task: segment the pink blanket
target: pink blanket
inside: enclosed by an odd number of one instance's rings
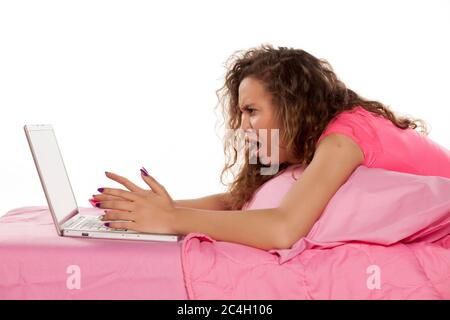
[[[0,218],[0,300],[7,299],[187,299],[182,273],[180,252],[181,242],[177,243],[71,238],[58,236],[47,207],[24,207],[15,209]],[[97,214],[102,212],[99,208],[79,208],[82,214]]]
[[[182,248],[183,272],[189,298],[194,299],[450,299],[450,179],[434,176],[421,176],[360,166],[333,197],[307,237],[300,239],[291,249],[266,251],[238,244],[216,241],[204,234],[190,234],[185,238]],[[283,194],[295,180],[290,178],[292,173],[288,170],[264,185],[259,189],[247,208],[274,207],[280,202]]]
[[[266,251],[237,244],[217,241],[203,234],[189,234],[182,243],[148,242],[57,237],[47,207],[25,207],[12,210],[0,219],[0,299],[269,299],[450,299],[450,179],[420,176],[360,167],[340,189],[330,202],[308,236],[301,239],[290,249]],[[277,206],[285,193],[295,180],[290,178],[293,172],[288,170],[261,187],[245,209]],[[82,213],[97,214],[102,211],[94,208],[81,208]]]

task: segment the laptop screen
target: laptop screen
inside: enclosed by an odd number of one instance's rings
[[[57,142],[53,129],[51,125],[26,125],[25,130],[28,134],[29,144],[33,152],[33,156],[47,199],[49,207],[52,207],[58,223],[78,209],[77,205]]]

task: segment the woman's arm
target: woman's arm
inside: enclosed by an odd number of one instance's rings
[[[358,166],[364,162],[364,156],[358,145],[348,137],[338,134],[331,134],[321,141],[312,160],[299,179],[288,192],[278,208],[270,209],[239,211],[214,211],[185,208],[175,208],[172,223],[174,232],[180,234],[195,232],[207,234],[216,240],[234,242],[243,244],[263,249],[282,249],[289,248],[299,239],[307,235],[321,214],[332,197]]]
[[[263,249],[288,249],[297,241],[308,234],[330,200],[353,172],[364,160],[364,154],[357,144],[350,138],[340,134],[331,134],[323,139],[319,144],[312,160],[298,179],[283,198],[279,207],[271,209],[222,211],[179,207],[172,206],[170,196],[163,190],[151,176],[143,177],[155,193],[145,197],[136,193],[118,189],[104,188],[103,193],[121,197],[130,201],[103,201],[97,207],[108,209],[118,209],[104,215],[105,220],[112,220],[109,227],[145,232],[186,234],[193,233],[204,233],[216,240],[233,242]],[[113,220],[126,220],[117,222]]]
[[[175,207],[183,207],[200,209],[209,210],[228,210],[225,202],[225,198],[227,195],[227,193],[218,193],[220,194],[215,194],[195,199],[178,200],[174,200]]]

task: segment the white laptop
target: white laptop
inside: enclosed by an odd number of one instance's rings
[[[100,215],[84,215],[80,214],[76,201],[55,135],[52,125],[46,124],[39,124],[35,125],[25,125],[24,129],[36,167],[48,204],[57,232],[61,236],[95,238],[119,239],[161,241],[177,241],[181,239],[182,235],[168,234],[141,233],[129,230],[121,229],[114,229],[103,226],[105,221],[100,220]]]

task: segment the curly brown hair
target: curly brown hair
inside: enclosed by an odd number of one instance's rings
[[[363,98],[339,80],[328,61],[324,59],[318,59],[304,50],[284,47],[275,48],[270,44],[264,44],[246,51],[237,51],[224,63],[227,69],[224,85],[216,91],[224,121],[227,125],[224,141],[225,165],[221,173],[220,180],[225,185],[223,178],[226,173],[233,174],[233,181],[229,184],[227,207],[231,210],[240,210],[259,187],[274,176],[258,174],[263,164],[250,165],[246,155],[242,161],[238,161],[237,137],[231,129],[239,129],[241,125],[241,111],[238,104],[238,88],[243,79],[250,76],[262,82],[266,91],[271,94],[276,116],[280,119],[282,128],[280,139],[286,143],[285,148],[298,160],[295,164],[304,168],[310,163],[314,155],[318,139],[330,121],[340,113],[358,106],[388,119],[396,126],[402,129],[418,129],[425,135],[429,134],[426,122],[424,120],[395,115],[388,107],[377,101],[373,101]],[[279,173],[292,164],[285,162],[279,165]]]

